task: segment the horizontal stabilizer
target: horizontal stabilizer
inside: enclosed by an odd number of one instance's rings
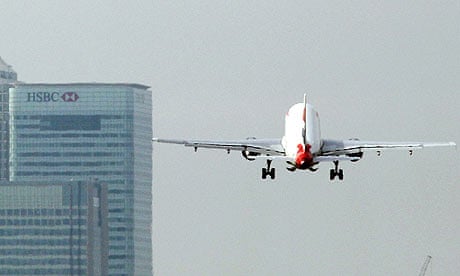
[[[361,159],[358,157],[353,157],[345,156],[341,155],[343,156],[318,156],[313,158],[314,163],[325,162],[344,161],[357,161]]]

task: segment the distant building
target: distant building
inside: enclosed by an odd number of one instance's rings
[[[0,275],[107,275],[108,259],[108,236],[107,185],[94,181],[87,182],[71,182],[60,184],[55,184],[31,182],[6,182],[0,183],[0,255]]]
[[[17,74],[12,68],[12,66],[8,65],[0,56],[0,84],[11,84],[16,82],[17,80]]]
[[[9,169],[8,165],[9,161],[9,129],[8,120],[9,122],[8,93],[9,89],[13,84],[17,82],[17,74],[12,68],[12,66],[8,65],[0,56],[0,181],[4,181],[9,179]]]
[[[108,228],[108,275],[152,275],[152,248],[151,235],[152,213],[152,147],[151,143],[152,131],[152,103],[151,92],[147,86],[136,84],[71,83],[69,84],[17,84],[10,90],[9,105],[10,119],[10,155],[9,166],[10,180],[16,183],[36,181],[48,183],[84,183],[97,179],[107,184]],[[31,254],[30,259],[40,260],[42,256]],[[56,194],[42,195],[52,201]]]

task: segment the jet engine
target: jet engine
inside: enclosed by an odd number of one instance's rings
[[[254,161],[257,158],[254,158],[260,155],[260,153],[248,151],[247,149],[246,149],[242,151],[242,156],[246,159],[250,161]],[[246,140],[254,140],[257,138],[255,137],[247,137]]]
[[[260,155],[260,153],[252,152],[247,150],[243,150],[242,152],[242,156],[246,159],[250,161],[254,161],[257,158],[254,158]]]
[[[360,160],[363,156],[364,153],[361,151],[357,152],[348,154],[346,154],[346,156],[351,157],[356,157],[360,159],[353,160],[350,162],[356,162]]]
[[[363,153],[360,149],[359,151],[348,154],[346,154],[346,156],[351,157],[355,157],[359,158],[359,159],[351,161],[352,162],[356,162],[360,160],[361,159],[362,159],[364,152]],[[348,140],[356,141],[358,141],[361,139],[356,138],[352,138]]]

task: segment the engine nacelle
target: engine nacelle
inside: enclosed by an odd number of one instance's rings
[[[358,159],[350,161],[352,162],[356,162],[360,160],[363,156],[364,152],[359,151],[359,152],[347,154],[345,155],[349,157],[360,158]]]
[[[359,158],[359,159],[351,161],[352,162],[356,162],[360,160],[361,159],[362,159],[364,153],[361,151],[357,151],[359,152],[349,153],[351,154],[346,154],[346,156],[350,157]],[[356,141],[358,141],[361,139],[356,138],[352,138],[348,140]]]
[[[242,151],[242,156],[246,159],[250,161],[254,161],[256,158],[256,157],[260,155],[260,153],[252,152],[245,150]]]

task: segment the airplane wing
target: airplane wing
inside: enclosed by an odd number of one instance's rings
[[[457,145],[453,142],[389,142],[367,141],[361,141],[356,139],[344,140],[332,140],[324,139],[322,146],[322,151],[321,155],[325,156],[332,155],[338,155],[351,154],[366,151],[375,150],[379,152],[383,150],[388,150],[392,149],[401,150],[407,150],[411,151],[417,149],[421,149],[427,147],[451,147]]]
[[[280,139],[262,139],[250,138],[243,140],[187,140],[169,139],[153,138],[152,141],[162,143],[181,144],[187,147],[193,147],[196,151],[198,148],[219,149],[223,149],[229,152],[232,150],[241,151],[246,151],[255,154],[259,155],[278,156],[284,156],[285,152]]]

